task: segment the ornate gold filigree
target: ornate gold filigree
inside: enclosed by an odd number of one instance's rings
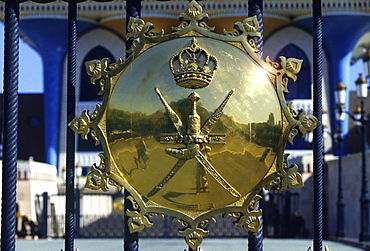
[[[100,141],[94,129],[92,129],[92,124],[96,117],[99,112],[100,106],[99,104],[96,104],[96,108],[94,112],[90,115],[89,116],[88,110],[84,110],[81,115],[81,116],[75,118],[68,124],[71,129],[76,133],[81,134],[82,139],[87,140],[87,137],[89,133],[91,137],[95,140],[95,145],[99,145]]]
[[[95,85],[96,81],[100,79],[99,83],[100,89],[100,93],[99,91],[98,95],[103,95],[105,92],[106,86],[110,84],[111,83],[106,81],[110,78],[110,72],[114,69],[118,67],[122,62],[122,59],[119,59],[116,63],[110,64],[109,65],[110,61],[108,58],[105,58],[100,61],[101,60],[94,60],[86,62],[85,64],[88,75],[91,76],[90,81],[91,83]]]
[[[224,29],[223,33],[228,36],[238,36],[242,34],[245,34],[252,37],[259,37],[262,35],[257,31],[259,30],[259,26],[258,21],[256,16],[251,17],[246,18],[241,22],[236,22],[234,25],[234,27],[235,31],[230,31],[232,32],[227,31]]]
[[[278,189],[281,190],[285,190],[288,188],[298,188],[304,186],[302,177],[300,173],[298,171],[298,166],[295,164],[290,165],[288,159],[289,154],[285,154],[283,163],[284,171],[281,175],[281,181],[280,185]]]
[[[216,222],[216,221],[212,216],[211,218],[203,220],[204,221],[199,222],[199,224],[191,224],[183,220],[178,218],[174,218],[173,222],[178,222],[176,223],[182,224],[180,225],[186,229],[184,229],[179,231],[179,235],[184,237],[186,242],[191,248],[195,250],[202,242],[204,237],[208,236],[209,232],[210,231],[203,229],[211,222]]]
[[[302,137],[305,137],[307,132],[310,132],[314,130],[318,125],[320,123],[316,117],[307,113],[305,109],[301,109],[299,114],[298,117],[301,124],[299,127],[299,131],[302,133]]]
[[[129,32],[126,36],[126,40],[133,39],[132,44],[130,48],[127,48],[127,52],[131,53],[132,52],[133,52],[139,43],[139,41],[135,39],[137,38],[152,37],[156,37],[163,36],[164,32],[164,30],[159,31],[161,32],[155,32],[151,30],[154,28],[153,23],[149,22],[145,23],[143,19],[131,17],[130,18],[128,26],[128,32]]]
[[[258,208],[258,202],[262,197],[258,194],[254,196],[245,209],[246,210],[242,213],[236,212],[231,212],[224,214],[223,213],[223,218],[226,218],[231,217],[237,219],[237,221],[233,223],[238,227],[243,227],[245,230],[253,232],[258,232],[258,231],[260,224],[260,220],[259,218],[262,214],[262,210]]]
[[[298,74],[301,68],[301,67],[303,60],[292,58],[286,59],[286,57],[282,56],[279,57],[280,61],[280,64],[275,63],[270,60],[269,56],[266,57],[266,62],[270,65],[276,69],[280,70],[282,77],[282,82],[284,89],[282,90],[286,93],[290,93],[287,87],[287,85],[290,79],[293,83],[294,82],[298,79],[297,78],[296,74]]]
[[[299,132],[298,129],[294,128],[290,131],[290,133],[288,137],[288,142],[289,144],[293,144],[293,139],[297,136]]]
[[[89,168],[90,172],[87,177],[85,185],[85,187],[93,190],[97,190],[101,189],[103,191],[108,191],[109,189],[108,185],[111,185],[116,187],[119,192],[122,188],[122,185],[121,185],[112,179],[109,175],[110,174],[106,169],[105,160],[105,156],[102,152],[98,155],[100,158],[100,163],[97,167],[95,163]]]
[[[208,18],[208,14],[207,13],[203,13],[203,10],[201,6],[194,0],[192,0],[188,5],[184,13],[181,13],[179,17],[180,20],[183,21],[180,25],[176,27],[172,27],[173,32],[174,31],[178,31],[183,29],[186,27],[194,25],[194,26],[198,26],[206,30],[212,31],[216,28],[208,26],[204,21]]]
[[[134,211],[126,210],[126,214],[130,217],[128,220],[128,226],[131,234],[132,233],[137,232],[142,230],[145,227],[150,227],[153,225],[146,216],[137,211]]]

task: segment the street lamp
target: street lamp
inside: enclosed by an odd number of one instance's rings
[[[342,131],[340,126],[338,126],[336,130],[334,132],[334,138],[337,143],[338,157],[338,183],[337,204],[336,202],[337,210],[337,222],[336,237],[338,238],[343,237],[345,236],[344,227],[344,212],[345,204],[343,198],[342,174],[342,143],[344,139],[342,136]]]
[[[338,185],[337,200],[336,204],[337,208],[337,221],[336,238],[340,238],[345,236],[344,227],[344,210],[345,204],[343,198],[342,174],[342,143],[344,139],[342,135],[342,124],[345,119],[344,106],[346,99],[346,88],[342,82],[339,82],[335,89],[336,111],[336,119],[338,123],[338,127],[334,132],[333,137],[337,144],[338,156]]]
[[[364,54],[362,56],[364,68],[365,76],[365,78],[370,78],[370,48],[366,47],[364,49]]]
[[[366,159],[366,124],[367,120],[364,105],[364,101],[367,97],[367,82],[365,78],[360,75],[356,82],[357,98],[361,99],[360,100],[360,107],[361,111],[360,112],[361,116],[358,116],[357,119],[353,117],[354,120],[361,123],[360,126],[361,126],[362,146],[362,171],[361,194],[360,201],[361,205],[361,230],[359,238],[360,241],[370,241],[369,222],[369,209],[368,186],[367,172]],[[369,60],[366,61],[369,63]]]
[[[354,113],[352,114],[344,110],[344,104],[346,100],[346,89],[343,83],[339,83],[335,88],[336,106],[336,115],[337,121],[343,121],[346,112],[354,121],[356,126],[360,127],[361,131],[361,136],[362,140],[361,144],[362,156],[362,161],[361,159],[362,167],[361,194],[360,200],[361,210],[361,231],[359,237],[360,241],[370,241],[369,222],[369,206],[370,202],[368,196],[368,190],[367,186],[368,181],[367,177],[366,154],[366,125],[367,119],[365,114],[364,101],[367,97],[367,82],[365,78],[360,75],[356,82],[356,94],[358,99],[360,99],[360,106],[356,109]],[[339,218],[343,212],[341,208],[340,200],[341,192],[341,183],[342,173],[341,161],[339,161],[338,174],[338,200],[337,204],[338,216],[338,222],[337,237],[341,237],[341,232],[339,227],[343,227],[339,222]],[[337,152],[341,160],[341,152]],[[338,142],[338,151],[340,146],[339,141]]]

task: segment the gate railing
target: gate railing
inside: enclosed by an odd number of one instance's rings
[[[15,251],[16,215],[16,191],[17,161],[18,99],[19,41],[19,5],[24,0],[5,0],[4,37],[4,113],[3,118],[4,122],[3,137],[2,205],[1,246],[2,250]],[[65,241],[65,251],[74,251],[74,228],[75,220],[74,216],[75,190],[74,178],[75,174],[75,155],[74,132],[67,127],[67,159],[66,182]],[[76,24],[77,16],[77,3],[85,0],[68,0],[68,59],[67,118],[70,122],[75,116],[75,107],[76,99],[75,95],[76,77],[76,50],[77,28]],[[322,117],[322,92],[322,32],[321,9],[321,0],[313,0],[313,30],[315,31],[313,44],[314,50],[314,115],[320,122]],[[322,159],[322,130],[316,130],[314,136],[314,164],[315,168],[314,177],[314,192],[315,198],[314,202],[315,210],[314,221],[315,227],[314,250],[322,250],[322,206],[323,194],[322,190],[323,184]],[[126,0],[126,21],[130,16],[139,17],[140,13],[141,0]],[[129,236],[125,240],[125,250],[135,250],[129,248],[137,242],[137,235]],[[257,12],[262,13],[262,0],[249,0],[247,5],[252,7],[259,6]],[[54,2],[54,0],[35,0],[35,2],[42,3]],[[94,0],[98,2],[107,2],[107,0]],[[251,9],[250,16],[255,11]]]

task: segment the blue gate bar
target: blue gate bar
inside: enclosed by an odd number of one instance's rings
[[[313,162],[314,168],[314,246],[313,244],[314,251],[322,251],[323,227],[323,136],[323,127],[315,129],[314,134],[313,150],[314,156]],[[321,0],[313,0],[313,76],[314,80],[313,87],[313,100],[314,116],[320,121],[322,121],[322,56],[323,52],[322,47],[322,23]]]
[[[75,187],[74,181],[75,173],[75,134],[66,124],[67,130],[67,138],[66,161],[66,204],[65,227],[65,251],[74,251],[74,231],[75,197],[74,193]],[[75,92],[76,84],[76,51],[77,29],[76,21],[77,17],[77,0],[69,0],[68,9],[68,53],[67,100],[67,122],[72,121],[75,116],[76,96]]]
[[[4,115],[3,136],[2,189],[2,207],[1,230],[1,249],[5,251],[15,251],[16,221],[16,193],[17,171],[17,153],[18,147],[17,143],[18,137],[18,94],[19,72],[19,0],[9,0],[5,2],[4,39],[4,101],[3,99],[4,106],[3,117]]]
[[[139,251],[139,243],[138,245],[139,236],[138,232],[130,233],[128,223],[129,218],[124,211],[124,242],[123,240],[124,251]],[[141,0],[126,0],[126,35],[128,32],[128,26],[130,17],[141,18]],[[134,210],[131,202],[126,198],[130,195],[125,188],[124,195],[124,206],[125,210]],[[131,47],[133,40],[129,38],[126,42],[126,51]],[[126,59],[131,55],[126,52]]]
[[[249,17],[254,16],[256,16],[258,21],[259,27],[258,33],[259,31],[261,35],[260,37],[256,39],[256,45],[259,50],[258,54],[261,58],[263,54],[263,0],[248,0],[248,15]],[[260,221],[260,225],[257,233],[254,233],[249,231],[248,234],[248,250],[251,251],[263,251],[263,220],[262,216],[263,215],[259,216]],[[260,195],[264,194],[261,190]],[[259,208],[261,205],[261,203],[259,203]]]

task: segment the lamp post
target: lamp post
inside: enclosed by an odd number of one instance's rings
[[[362,56],[364,66],[365,78],[370,78],[370,45],[366,46],[365,46],[363,50],[364,54]]]
[[[362,170],[361,191],[361,195],[360,199],[361,207],[361,230],[359,238],[360,241],[370,241],[369,222],[369,208],[368,185],[367,173],[366,158],[366,124],[367,120],[364,105],[364,101],[367,97],[367,82],[365,78],[364,79],[361,75],[356,82],[357,97],[360,99],[360,106],[361,112],[359,117],[357,113],[357,120],[353,115],[353,119],[358,122],[360,122],[362,140],[361,144],[362,154]]]
[[[343,197],[342,174],[342,143],[344,139],[342,133],[342,124],[345,118],[344,106],[346,99],[346,88],[342,82],[339,82],[335,89],[336,111],[336,119],[338,126],[334,133],[333,137],[337,144],[338,156],[338,185],[337,200],[336,204],[337,208],[337,222],[336,237],[341,238],[345,236],[344,227],[344,211],[345,205]]]
[[[344,212],[345,204],[343,198],[342,174],[342,144],[343,140],[341,127],[339,126],[338,126],[334,133],[334,138],[337,143],[338,157],[338,185],[337,200],[336,204],[337,208],[337,221],[336,238],[340,238],[345,236],[344,227]]]
[[[364,101],[367,97],[367,82],[365,78],[361,76],[356,81],[356,94],[358,99],[360,99],[360,105],[353,114],[343,110],[346,98],[346,89],[343,83],[339,83],[335,89],[336,105],[336,117],[337,121],[343,121],[346,113],[354,120],[356,126],[360,127],[361,131],[361,149],[362,153],[361,164],[361,172],[362,176],[361,183],[360,211],[361,213],[361,229],[359,239],[361,241],[370,241],[369,209],[370,201],[368,197],[368,181],[367,176],[366,153],[366,125],[367,119],[365,114]],[[338,221],[337,237],[343,237],[340,227],[343,227],[339,221],[339,218],[343,212],[341,208],[342,206],[340,202],[341,196],[341,183],[342,173],[341,161],[339,161],[338,174],[338,200],[337,205]],[[341,158],[341,152],[338,152],[338,156]],[[338,151],[340,146],[338,141]]]

